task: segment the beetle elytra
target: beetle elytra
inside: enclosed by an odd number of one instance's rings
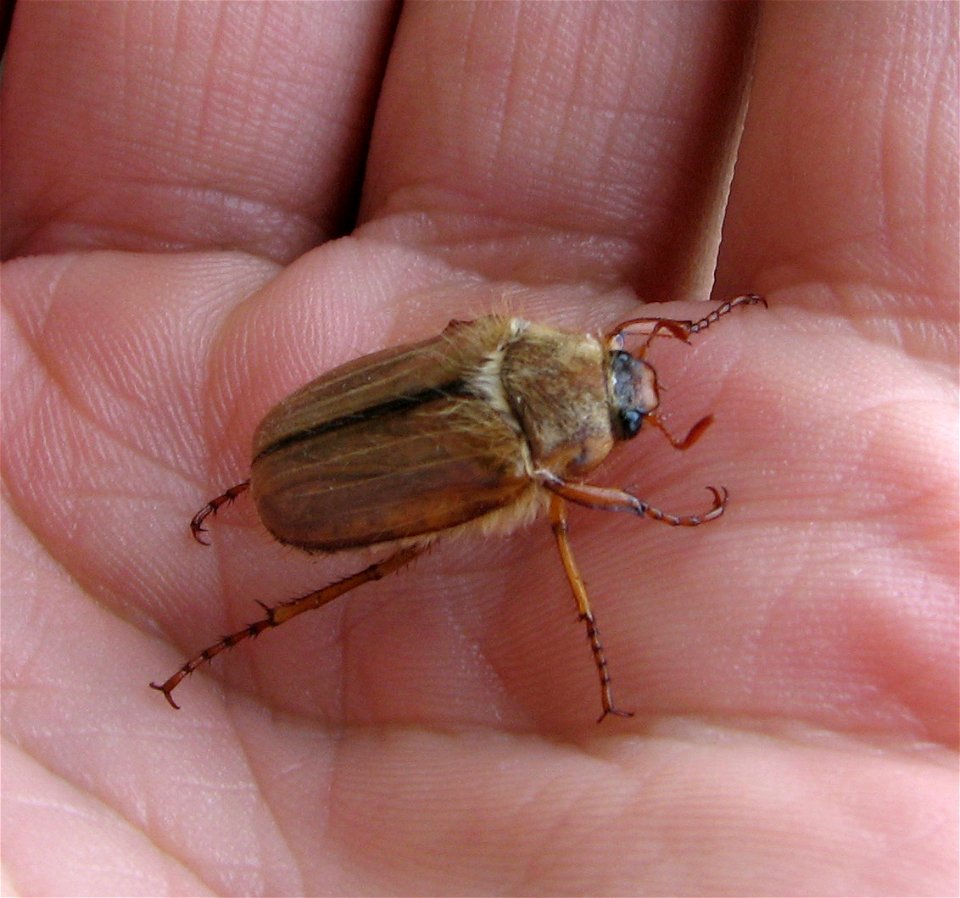
[[[250,479],[230,488],[201,509],[191,522],[192,534],[202,543],[205,519],[249,488],[263,526],[280,542],[309,551],[336,551],[383,544],[393,553],[349,577],[266,610],[265,617],[203,650],[161,684],[152,683],[176,709],[171,693],[186,676],[224,650],[407,565],[438,538],[470,529],[506,533],[547,510],[563,568],[587,632],[600,682],[602,719],[609,714],[630,716],[613,703],[607,661],[585,587],[573,557],[568,536],[567,502],[602,510],[626,511],[674,526],[693,527],[720,517],[727,505],[727,489],[710,487],[712,506],[702,514],[672,515],[625,491],[588,484],[582,479],[604,460],[617,442],[634,437],[644,421],[659,429],[676,449],[689,449],[712,421],[712,415],[699,420],[682,440],[673,437],[658,414],[659,398],[656,371],[643,358],[657,335],[687,340],[738,307],[766,302],[751,293],[726,302],[698,321],[642,318],[621,322],[603,337],[565,332],[514,317],[488,316],[469,322],[454,321],[435,338],[371,354],[326,373],[282,401],[265,416],[254,434]],[[646,338],[633,354],[624,349],[624,340],[632,335]]]

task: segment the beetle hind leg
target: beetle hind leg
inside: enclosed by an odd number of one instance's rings
[[[426,550],[429,544],[417,544],[402,548],[386,558],[352,575],[297,598],[270,607],[260,604],[266,610],[266,616],[236,632],[222,638],[186,662],[170,677],[161,684],[150,682],[150,687],[162,691],[172,708],[179,709],[172,697],[172,692],[184,678],[222,652],[249,638],[254,638],[265,630],[278,626],[303,613],[322,606],[368,582],[376,581],[405,566]]]
[[[190,525],[193,537],[203,545],[209,545],[208,541],[200,535],[209,531],[202,524],[211,514],[215,514],[222,505],[230,503],[249,488],[251,480],[247,480],[233,486],[217,497],[208,502],[193,518]]]

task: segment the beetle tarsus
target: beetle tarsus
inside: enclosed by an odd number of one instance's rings
[[[755,304],[761,304],[765,308],[769,307],[765,298],[757,294],[749,293],[734,298],[723,303],[706,316],[689,324],[688,334],[694,334],[706,329],[720,318],[731,312],[736,307]]]
[[[202,525],[206,518],[215,513],[223,505],[231,502],[250,487],[250,481],[247,480],[228,489],[224,493],[210,501],[200,509],[192,519],[190,525],[193,537],[202,545],[209,546],[210,542],[201,535],[210,531]]]
[[[602,723],[605,718],[609,715],[611,715],[622,718],[630,718],[636,715],[631,711],[624,711],[612,705],[604,708],[601,714],[597,719],[597,724]]]
[[[706,513],[689,515],[676,515],[666,512],[639,499],[635,511],[639,514],[672,526],[694,527],[717,518],[723,514],[729,499],[729,493],[725,487],[716,488],[709,485],[706,489],[712,493],[714,498],[713,506]]]
[[[161,691],[170,705],[176,710],[180,710],[180,706],[172,699],[172,691],[182,678],[175,675],[163,684],[159,684],[152,682],[149,684],[151,688]]]
[[[633,716],[633,712],[623,711],[616,707],[613,699],[611,685],[611,678],[608,665],[597,625],[593,613],[589,611],[580,614],[580,620],[586,623],[588,640],[590,643],[599,677],[601,690],[602,714],[597,718],[597,723],[602,722],[607,715],[611,714],[615,716],[627,718]]]

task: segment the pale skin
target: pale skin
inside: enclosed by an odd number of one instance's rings
[[[957,894],[957,735],[957,6],[772,5],[759,26],[753,95],[724,226],[713,298],[755,290],[769,299],[682,345],[667,337],[646,356],[660,374],[664,417],[678,435],[711,411],[717,420],[689,451],[675,451],[655,429],[620,447],[590,480],[685,514],[709,509],[708,483],[730,490],[727,514],[691,531],[619,514],[570,508],[568,538],[602,633],[618,706],[636,715],[597,723],[597,676],[546,516],[513,536],[440,543],[402,571],[221,655],[178,687],[179,713],[148,687],[218,636],[261,616],[256,600],[273,604],[365,567],[378,553],[314,559],[270,542],[244,496],[209,520],[209,549],[190,538],[189,519],[206,501],[247,476],[250,433],[271,404],[332,365],[494,309],[597,333],[637,315],[699,317],[713,256],[703,247],[715,162],[734,107],[727,100],[751,22],[742,8],[724,5],[425,5],[394,12],[371,4],[26,5],[18,9],[3,71],[3,866],[5,893],[442,894]]]

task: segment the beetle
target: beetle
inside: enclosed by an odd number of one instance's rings
[[[623,490],[587,484],[583,479],[605,459],[617,442],[632,439],[646,422],[662,432],[673,447],[683,450],[694,444],[713,420],[709,415],[697,422],[682,440],[673,437],[660,416],[657,374],[644,355],[658,335],[686,341],[738,307],[767,302],[754,293],[724,302],[699,321],[640,317],[621,322],[603,337],[563,331],[515,317],[490,315],[471,321],[454,321],[437,337],[367,355],[328,372],[290,395],[269,411],[254,433],[250,477],[207,503],[191,520],[192,536],[204,544],[205,519],[249,489],[262,524],[279,542],[312,552],[332,552],[370,546],[391,547],[392,553],[357,573],[305,595],[265,609],[266,616],[203,650],[162,683],[150,683],[177,709],[171,693],[185,677],[224,650],[407,565],[438,538],[471,531],[508,533],[547,510],[561,561],[589,640],[600,681],[602,720],[608,715],[631,716],[613,703],[609,670],[594,615],[568,539],[567,502],[600,510],[626,511],[674,526],[694,527],[720,517],[729,501],[726,488],[709,487],[713,505],[701,514],[677,515],[666,512]],[[634,353],[624,350],[625,339],[636,334],[646,337]]]

